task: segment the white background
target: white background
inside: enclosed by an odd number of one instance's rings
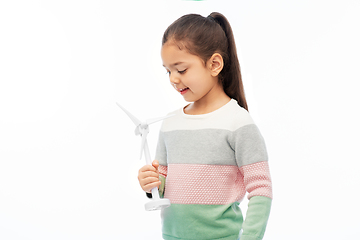
[[[161,39],[165,28],[179,17],[188,13],[197,13],[206,16],[213,11],[221,12],[229,19],[235,35],[250,112],[257,123],[267,143],[274,190],[274,200],[265,239],[355,239],[360,235],[359,178],[359,84],[360,49],[359,45],[360,1],[227,1],[170,1],[162,0],[118,1],[1,1],[0,6],[0,239],[70,240],[113,239],[160,239],[161,231],[159,212],[146,212],[143,205],[148,201],[137,183],[137,171],[145,162],[139,160],[140,139],[134,135],[132,123],[114,102],[119,102],[141,119],[162,116],[186,103],[170,86],[160,57]],[[160,123],[151,126],[149,140],[153,157]],[[245,212],[247,200],[240,204]]]

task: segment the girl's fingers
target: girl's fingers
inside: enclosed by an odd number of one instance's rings
[[[161,185],[161,181],[159,179],[159,174],[157,169],[159,165],[159,162],[156,160],[154,160],[152,164],[154,165],[150,166],[152,165],[146,165],[142,167],[139,171],[138,175],[138,179],[141,187],[144,191],[148,192],[153,188],[157,187]]]
[[[150,192],[150,190],[156,187],[159,187],[161,183],[160,181],[152,181],[144,185],[141,185],[142,189],[147,192]]]
[[[139,169],[139,174],[142,172],[151,171],[156,172],[157,170],[158,169],[153,166],[150,165],[146,165],[144,166],[143,167]]]
[[[160,183],[161,185],[161,181],[160,181],[156,178],[147,178],[145,179],[144,179],[140,181],[140,185],[143,187],[148,187],[146,186],[151,185],[153,184],[158,185]]]
[[[159,165],[159,164],[158,160],[154,160],[152,163],[152,165],[155,169],[156,167],[156,171],[158,169]]]
[[[158,179],[159,178],[159,174],[157,172],[151,171],[144,171],[146,172],[141,172],[138,174],[138,178],[139,180],[142,179],[150,177],[154,177]]]

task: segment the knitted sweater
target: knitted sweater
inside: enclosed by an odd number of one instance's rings
[[[161,129],[156,154],[156,158],[160,164],[159,169],[160,175],[166,178],[164,197],[170,199],[171,207],[162,210],[163,238],[167,240],[183,239],[190,240],[220,239],[225,240],[235,240],[239,238],[240,229],[244,229],[240,240],[259,240],[263,238],[270,211],[272,196],[272,189],[266,149],[263,139],[257,127],[247,111],[239,106],[235,100],[231,99],[226,105],[211,113],[199,115],[186,115],[181,108],[174,112],[175,116],[164,120]],[[247,191],[249,202],[245,222],[238,204],[244,197]]]

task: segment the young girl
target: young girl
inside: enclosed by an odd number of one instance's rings
[[[167,71],[172,85],[190,104],[174,112],[175,116],[164,121],[160,132],[155,161],[152,166],[146,165],[139,170],[138,180],[143,190],[151,197],[150,190],[156,186],[164,190],[164,197],[170,199],[171,207],[162,210],[163,238],[167,240],[180,239],[204,240],[209,239],[238,240],[242,229],[241,240],[259,240],[263,238],[270,211],[272,196],[272,188],[265,145],[259,130],[249,115],[242,82],[233,33],[227,19],[219,13],[214,12],[207,17],[191,14],[181,17],[168,27],[163,36],[161,53],[163,64]],[[238,204],[244,197],[247,191],[249,201],[245,222]]]

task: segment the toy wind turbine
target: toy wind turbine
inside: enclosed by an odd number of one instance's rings
[[[142,138],[140,154],[140,160],[142,157],[143,151],[144,153],[146,161],[146,164],[151,165],[152,165],[151,156],[150,158],[150,153],[147,141],[147,135],[149,132],[149,125],[167,118],[172,116],[167,116],[153,119],[149,119],[144,122],[142,122],[135,117],[118,103],[116,103],[129,117],[132,120],[136,127],[135,132],[136,135],[141,135]],[[170,206],[170,200],[164,198],[160,199],[159,192],[157,187],[156,187],[151,190],[152,196],[152,200],[149,202],[145,204],[145,209],[148,211],[155,210],[159,210],[166,207]]]

